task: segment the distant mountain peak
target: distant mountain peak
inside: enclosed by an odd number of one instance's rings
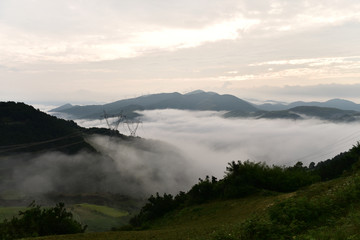
[[[57,111],[59,112],[67,114],[70,119],[92,119],[97,118],[102,114],[104,110],[109,114],[116,114],[122,111],[129,118],[139,117],[139,113],[136,113],[136,110],[172,109],[189,110],[193,110],[222,111],[241,110],[245,112],[253,112],[259,110],[251,104],[232,95],[227,94],[221,95],[214,92],[206,92],[202,90],[197,90],[183,95],[177,92],[169,93],[161,93],[148,95],[135,98],[121,100],[103,105],[92,105],[68,108]]]
[[[328,103],[343,103],[356,104],[353,102],[348,100],[338,98],[332,99],[331,99],[325,102]]]
[[[72,108],[73,107],[75,106],[69,103],[68,103],[66,104],[65,104],[61,106],[54,109],[50,110],[50,112],[56,112],[61,111]]]
[[[190,92],[182,95],[186,96],[199,94],[214,95],[219,95],[218,93],[214,92],[211,91],[207,92],[203,90],[197,90]]]
[[[183,95],[190,95],[194,94],[205,93],[205,91],[198,89],[200,90],[195,90],[187,93]]]

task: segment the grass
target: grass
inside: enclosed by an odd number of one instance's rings
[[[73,214],[75,219],[83,224],[88,225],[87,231],[92,232],[109,231],[113,227],[117,227],[123,225],[128,221],[129,217],[127,212],[112,208],[106,206],[96,205],[84,203],[85,204],[77,204],[70,207],[71,211]]]
[[[129,213],[125,211],[123,211],[105,206],[90,204],[85,203],[81,204],[77,204],[73,207],[78,208],[84,208],[89,210],[107,216],[111,217],[116,218],[127,216],[129,215]]]
[[[302,189],[293,193],[273,195],[269,194],[265,195],[258,195],[240,199],[221,201],[215,201],[199,205],[187,207],[180,210],[171,212],[167,214],[162,218],[152,222],[147,230],[137,231],[126,231],[95,233],[78,234],[76,235],[53,236],[37,238],[39,240],[78,240],[87,239],[91,240],[104,239],[113,240],[117,239],[126,240],[146,239],[169,240],[234,240],[239,234],[241,224],[247,219],[249,219],[256,215],[265,217],[268,208],[279,201],[299,197],[305,197],[311,199],[320,198],[324,196],[333,197],[338,192],[345,188],[352,180],[354,176],[348,176],[325,182],[318,183]],[[333,222],[312,228],[293,238],[299,240],[341,240],[360,239],[360,203],[352,204],[352,208],[337,218],[328,219]]]
[[[145,240],[149,239],[168,240],[182,240],[186,239],[193,240],[220,239],[222,234],[235,234],[241,222],[255,214],[261,214],[273,203],[278,200],[290,197],[293,194],[281,194],[274,196],[263,196],[261,195],[240,199],[221,201],[216,201],[200,205],[188,207],[168,214],[163,218],[152,223],[151,229],[140,231],[120,231],[97,233],[90,233],[73,235],[53,236],[38,238],[44,240],[87,239],[92,240],[101,239],[116,240],[114,239],[129,240],[140,239]]]
[[[26,209],[26,207],[0,207],[0,221],[2,221],[6,219],[10,219],[14,216],[18,215],[19,211],[22,211]]]

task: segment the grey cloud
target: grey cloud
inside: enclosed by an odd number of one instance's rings
[[[104,193],[108,192],[139,197],[146,197],[157,192],[176,193],[181,190],[186,191],[201,177],[212,175],[221,178],[229,161],[246,160],[266,162],[267,164],[292,165],[301,160],[306,165],[312,161],[316,162],[330,158],[341,152],[349,149],[360,137],[359,124],[338,124],[322,122],[317,120],[295,121],[275,120],[227,119],[219,117],[223,113],[206,111],[202,112],[173,110],[143,111],[143,126],[138,130],[138,134],[148,139],[135,138],[130,142],[102,136],[94,136],[88,140],[102,155],[84,152],[76,155],[70,156],[54,152],[38,155],[24,155],[13,157],[2,158],[2,169],[6,169],[0,184],[0,190],[4,191],[10,189],[17,190],[27,194],[36,194],[40,195],[51,192],[74,194],[89,193]],[[80,125],[93,126],[101,126],[106,124],[99,121],[80,121]]]
[[[316,162],[330,158],[341,152],[349,149],[360,138],[359,125],[326,123],[316,120],[299,121],[277,120],[228,119],[220,118],[219,113],[207,112],[191,112],[175,110],[156,110],[143,112],[144,130],[139,132],[141,136],[158,139],[171,143],[179,148],[192,159],[193,169],[197,171],[197,176],[214,175],[222,178],[227,163],[234,160],[248,160],[257,161],[280,165],[294,165],[298,160],[308,164],[312,161]]]
[[[300,86],[269,87],[263,87],[251,89],[253,90],[255,95],[259,95],[276,96],[276,100],[286,99],[290,99],[293,101],[304,99],[310,99],[314,100],[321,99],[328,100],[334,98],[341,98],[350,100],[359,101],[360,84],[320,84],[322,85]]]
[[[0,189],[17,191],[32,196],[40,196],[47,193],[68,194],[99,193],[111,193],[142,198],[157,192],[175,193],[188,188],[191,184],[189,176],[191,169],[187,160],[175,147],[159,141],[151,140],[134,139],[130,142],[126,142],[113,138],[101,136],[97,136],[87,139],[101,154],[83,152],[76,155],[67,155],[56,152],[52,152],[39,155],[25,155],[13,156],[2,159],[2,167],[6,167],[8,171],[7,175],[0,183]]]
[[[69,32],[76,33],[86,32],[91,33],[122,30],[125,31],[144,25],[155,26],[187,28],[201,27],[217,20],[227,18],[236,12],[237,1],[229,0],[219,2],[214,0],[208,1],[203,0],[197,1],[146,1],[142,0],[128,1],[116,1],[110,0],[106,1],[90,0],[85,3],[82,1],[55,1],[37,0],[30,3],[25,3],[22,1],[11,1],[5,0],[0,3],[0,16],[6,24],[25,29],[34,31],[56,33],[56,32],[63,33]]]

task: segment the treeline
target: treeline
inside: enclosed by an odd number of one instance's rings
[[[224,178],[220,180],[208,176],[204,179],[199,179],[199,182],[192,187],[188,192],[180,192],[175,196],[167,194],[151,196],[141,210],[139,214],[133,217],[130,221],[131,226],[136,227],[143,227],[146,223],[158,218],[173,210],[196,204],[200,204],[209,201],[217,199],[227,199],[245,197],[262,191],[281,192],[290,192],[295,191],[302,187],[307,186],[316,182],[328,180],[338,177],[346,171],[350,171],[354,165],[360,159],[360,145],[358,142],[353,148],[346,152],[338,155],[332,159],[316,164],[311,162],[308,167],[299,162],[291,167],[269,166],[264,163],[256,163],[248,161],[234,161],[228,164]]]

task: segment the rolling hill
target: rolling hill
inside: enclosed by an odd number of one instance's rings
[[[223,117],[242,118],[286,119],[299,120],[310,118],[316,118],[327,121],[338,122],[351,122],[360,120],[360,105],[346,100],[338,99],[334,99],[324,102],[306,102],[300,101],[291,103],[287,105],[280,103],[269,103],[258,105],[252,104],[236,97],[231,95],[222,95],[212,92],[205,92],[201,90],[197,90],[186,94],[174,93],[167,93],[153,94],[130,99],[126,99],[102,105],[97,105],[75,106],[67,104],[51,110],[54,115],[60,114],[69,119],[96,119],[104,116],[105,112],[110,116],[115,116],[122,114],[131,119],[141,115],[136,111],[146,110],[163,109],[198,110],[199,111],[205,110],[220,111],[226,111]]]
[[[91,119],[98,118],[106,112],[111,115],[116,115],[122,112],[124,114],[129,118],[133,118],[139,115],[133,111],[140,110],[167,109],[196,110],[203,110],[224,111],[239,110],[249,112],[257,111],[257,108],[251,104],[232,95],[221,95],[212,92],[196,91],[187,94],[173,93],[164,93],[148,95],[135,98],[122,100],[102,105],[75,106],[65,105],[55,109],[51,110],[51,112],[58,112],[69,115],[72,118],[77,119],[84,118]]]

